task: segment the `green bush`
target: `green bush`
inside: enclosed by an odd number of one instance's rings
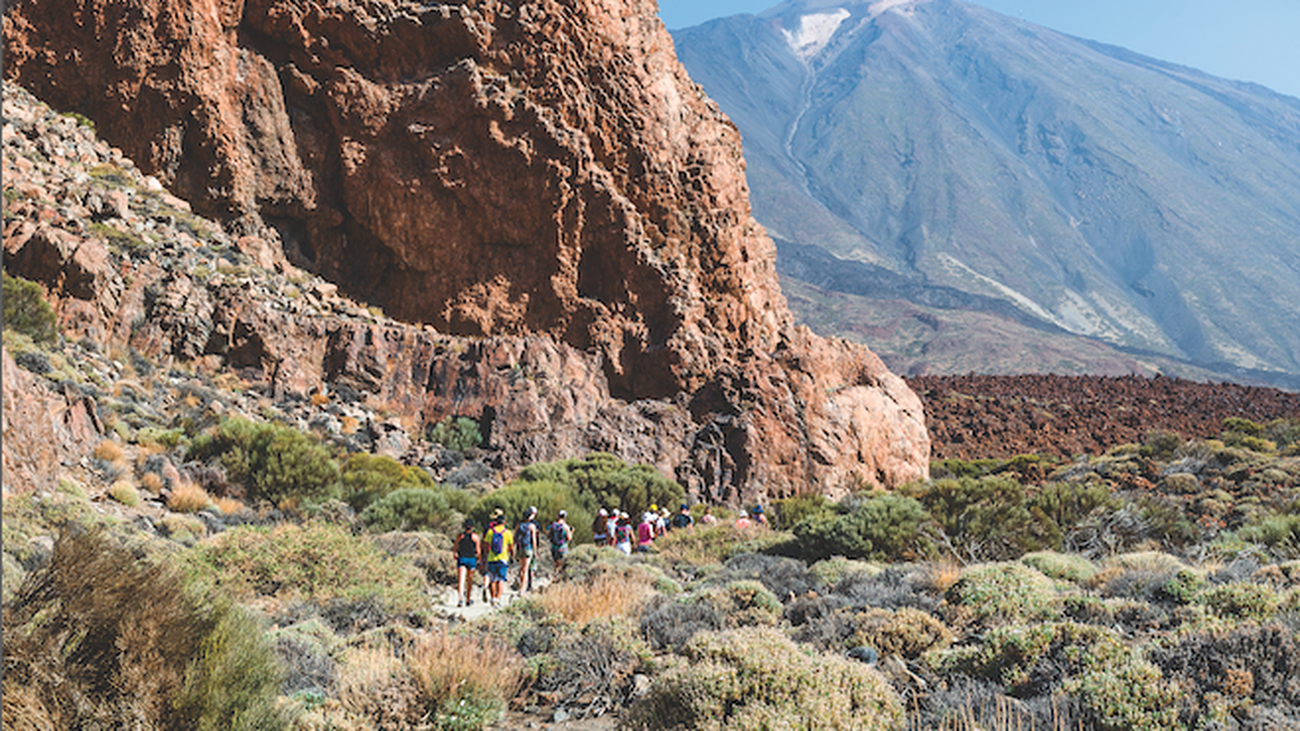
[[[1054,579],[1061,579],[1081,584],[1091,580],[1099,570],[1092,562],[1077,554],[1064,554],[1053,551],[1043,551],[1025,555],[1020,559],[1022,563]]]
[[[1096,509],[1112,505],[1114,501],[1109,490],[1104,484],[1097,483],[1054,482],[1046,484],[1034,495],[1029,499],[1030,510],[1046,515],[1057,527],[1061,532],[1068,532],[1077,527]],[[1059,549],[1059,545],[1051,547]]]
[[[959,578],[946,592],[946,599],[956,610],[958,621],[970,620],[982,626],[1049,620],[1059,616],[1063,601],[1052,581],[1036,570],[1017,562],[976,565],[963,570]]]
[[[1271,586],[1242,582],[1232,582],[1207,588],[1196,596],[1196,600],[1205,605],[1216,615],[1225,619],[1266,621],[1276,613],[1281,603],[1281,599],[1276,591]]]
[[[988,476],[978,479],[967,477],[937,480],[914,494],[947,536],[949,543],[962,559],[989,560],[1015,558],[1027,552],[1060,544],[1060,531],[1046,513],[1031,509],[1026,503],[1024,488],[1015,480],[998,476]]]
[[[191,720],[187,727],[198,731],[260,731],[286,727],[285,711],[274,700],[285,678],[285,672],[263,627],[243,609],[221,603],[215,626],[202,642],[187,674],[185,684],[176,702],[177,715]]]
[[[342,499],[358,511],[363,511],[373,502],[396,490],[414,488],[433,489],[436,483],[426,471],[414,466],[406,466],[387,456],[357,453],[350,456],[341,467]]]
[[[1007,466],[1006,461],[997,459],[977,459],[973,460],[951,459],[931,461],[931,479],[945,479],[978,478],[993,474],[1002,470]]]
[[[228,530],[186,552],[180,558],[193,581],[213,586],[225,594],[249,600],[302,601],[324,606],[334,599],[349,601],[375,599],[392,612],[413,612],[427,607],[421,573],[414,565],[390,557],[367,538],[354,536],[343,527],[319,522],[311,522],[304,525],[282,524],[273,528],[241,527]]]
[[[571,489],[575,497],[589,513],[594,514],[600,507],[621,509],[637,517],[651,505],[666,506],[671,509],[682,502],[684,491],[675,481],[666,478],[653,467],[645,464],[631,465],[612,455],[604,453],[593,453],[584,458],[532,465],[522,469],[518,482],[551,482]]]
[[[443,490],[435,487],[400,488],[372,503],[360,513],[360,519],[371,531],[380,532],[427,529],[438,532],[451,533],[457,529],[458,515],[451,506]]]
[[[320,502],[340,496],[340,469],[328,451],[309,436],[290,427],[264,422],[255,422],[240,418],[232,418],[223,421],[212,434],[201,435],[193,441],[189,453],[192,458],[202,460],[218,458],[226,470],[229,479],[243,484],[250,499],[265,499],[275,503],[287,502],[292,506],[301,502]]]
[[[721,633],[697,633],[685,647],[686,660],[657,675],[651,690],[622,717],[618,728],[628,731],[647,729],[763,729],[794,728],[816,731],[827,729],[873,731],[901,728],[904,713],[898,697],[879,673],[866,665],[832,655],[816,655],[804,652],[780,632],[770,628],[749,628]]]
[[[1154,459],[1167,461],[1173,458],[1178,450],[1184,446],[1186,440],[1177,432],[1161,430],[1150,433],[1141,447],[1139,452],[1142,456]]]
[[[205,602],[202,594],[188,591],[179,575],[167,567],[144,560],[99,529],[65,532],[56,544],[48,565],[28,577],[11,602],[4,604],[5,697],[17,691],[41,704],[52,728],[283,729],[289,723],[276,704],[282,670],[262,629],[226,602]]]
[[[794,533],[800,552],[811,561],[835,556],[876,560],[892,560],[913,557],[928,550],[920,531],[931,517],[916,499],[893,494],[868,497],[853,506],[842,504],[837,512],[815,514],[795,526]]]
[[[41,286],[35,282],[2,273],[0,280],[4,284],[0,296],[3,300],[3,327],[27,336],[36,344],[52,343],[57,336],[56,317],[51,306],[46,300]]]
[[[472,419],[462,416],[457,417],[447,416],[441,421],[431,425],[427,428],[426,435],[429,441],[443,446],[450,450],[462,452],[480,446],[483,440],[478,423]]]
[[[823,495],[805,495],[777,501],[773,504],[775,523],[775,527],[788,530],[809,517],[833,511],[834,507]]]
[[[1286,555],[1295,555],[1300,552],[1300,514],[1272,514],[1261,518],[1256,523],[1242,527],[1236,533],[1237,537],[1248,542],[1259,543]]]

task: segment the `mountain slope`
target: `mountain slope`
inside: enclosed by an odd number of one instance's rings
[[[1234,367],[1286,374],[1300,373],[1300,138],[1300,100],[1035,27],[956,0],[861,3],[788,2],[761,15],[724,19],[676,33],[681,60],[742,129],[756,216],[779,239],[823,248],[837,257],[881,266],[925,286],[949,287],[1007,303],[1043,324],[1126,348],[1160,354],[1224,372]]]

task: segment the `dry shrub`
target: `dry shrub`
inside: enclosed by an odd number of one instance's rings
[[[1280,626],[1246,626],[1227,632],[1204,633],[1186,636],[1173,646],[1153,648],[1150,658],[1167,677],[1185,688],[1179,703],[1180,719],[1194,728],[1202,727],[1205,721],[1228,712],[1243,720],[1264,717],[1267,712],[1286,720],[1281,724],[1253,726],[1260,728],[1292,728],[1300,724],[1300,685],[1295,680],[1300,677],[1300,642],[1294,633]]]
[[[213,500],[213,505],[224,515],[237,515],[243,512],[247,508],[242,502],[236,499],[228,497],[221,497]]]
[[[342,434],[347,435],[355,433],[359,427],[360,423],[358,419],[355,417],[345,415],[340,417],[340,429]]]
[[[337,670],[335,681],[336,696],[346,710],[371,722],[371,729],[410,729],[413,721],[425,715],[419,705],[418,692],[413,679],[390,645],[384,642],[350,648]]]
[[[897,655],[910,660],[918,659],[925,652],[932,649],[939,650],[947,648],[954,641],[954,635],[942,622],[930,615],[914,608],[905,607],[895,611],[870,609],[854,618],[857,629],[853,639],[853,645],[867,645],[876,649],[883,655]]]
[[[638,612],[643,603],[653,592],[648,579],[642,572],[624,572],[620,574],[610,573],[596,574],[584,581],[561,582],[550,585],[537,596],[535,601],[549,613],[556,614],[573,623],[584,624],[597,619],[630,616]]]
[[[633,676],[648,662],[649,649],[637,636],[637,628],[623,618],[597,620],[583,626],[578,633],[563,632],[556,638],[554,650],[547,656],[535,659],[530,663],[536,676],[532,690],[545,702],[567,710],[571,715],[581,718],[598,716],[623,708],[631,700],[634,689]]]
[[[172,491],[167,501],[168,508],[174,511],[186,513],[196,512],[212,505],[212,499],[203,488],[191,482],[185,481],[177,485]]]
[[[28,710],[41,728],[38,706],[43,706],[54,729],[131,728],[168,729],[276,729],[287,725],[275,702],[281,676],[271,648],[261,631],[251,631],[247,616],[226,604],[201,602],[185,589],[179,576],[166,567],[141,560],[98,529],[62,534],[46,567],[30,575],[4,611],[5,728],[22,728],[9,722],[11,696],[23,702],[12,711]]]
[[[961,577],[962,567],[957,563],[950,561],[942,561],[929,564],[926,568],[925,574],[928,579],[930,588],[937,593],[942,594],[948,591]]]
[[[666,649],[681,650],[697,632],[723,630],[726,626],[726,619],[711,603],[703,601],[680,601],[664,595],[656,595],[647,604],[641,616],[640,628],[642,634],[654,649]],[[810,601],[805,599],[797,601]]]
[[[508,701],[518,689],[522,673],[522,658],[491,638],[476,639],[443,633],[421,634],[405,631],[371,633],[344,654],[343,662],[336,668],[335,693],[345,711],[370,723],[366,728],[389,729],[431,728],[448,729],[478,729],[499,719]]]
[[[522,658],[508,647],[491,638],[473,638],[439,632],[416,637],[406,651],[406,661],[420,695],[427,707],[435,712],[441,726],[476,727],[478,722],[491,722],[497,718],[520,687],[523,668]]]
[[[157,526],[161,533],[167,537],[188,546],[192,545],[206,536],[207,528],[203,522],[194,516],[182,514],[167,514],[157,521]]]
[[[94,451],[94,457],[105,462],[113,463],[122,462],[125,458],[125,452],[123,446],[112,440],[104,440],[97,445]]]
[[[327,393],[318,390],[312,393],[310,399],[312,405],[320,407],[326,405],[330,402],[330,398]]]
[[[10,683],[5,683],[3,695],[3,728],[9,731],[56,731],[56,728],[47,710],[34,689],[27,687],[15,687]]]
[[[152,493],[159,494],[165,485],[164,479],[157,472],[147,472],[140,477],[140,485]]]
[[[120,503],[129,507],[137,506],[140,502],[140,495],[134,484],[127,480],[120,480],[111,485],[107,492],[109,496]]]

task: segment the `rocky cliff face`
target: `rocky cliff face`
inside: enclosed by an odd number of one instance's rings
[[[471,414],[520,460],[650,438],[666,445],[656,462],[706,496],[731,500],[813,489],[833,492],[857,481],[887,485],[926,475],[929,446],[918,399],[870,353],[794,328],[776,282],[773,245],[750,217],[738,132],[687,77],[650,2],[480,2],[433,6],[395,2],[180,2],[176,0],[13,2],[3,18],[8,75],[53,105],[92,117],[103,135],[202,212],[221,218],[264,263],[286,267],[277,250],[399,319],[436,328],[334,326],[258,306],[247,293],[196,285],[186,273],[159,269],[142,325],[107,322],[106,328],[147,350],[259,369],[283,391],[342,379],[385,397],[409,424],[451,413]],[[659,426],[631,429],[612,416],[607,431],[591,428],[612,409],[633,411]],[[655,422],[665,408],[637,405],[647,398],[673,401],[683,414]],[[541,447],[553,434],[594,432],[618,438],[578,437]],[[107,290],[92,288],[71,297],[93,301]],[[520,402],[520,388],[550,395]]]

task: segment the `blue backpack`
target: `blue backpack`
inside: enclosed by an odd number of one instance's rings
[[[533,537],[536,524],[534,521],[526,521],[519,524],[516,533],[519,547],[526,550],[533,548]]]
[[[490,547],[492,554],[499,555],[504,551],[504,534],[505,530],[504,526],[498,525],[492,529],[492,537]]]
[[[556,521],[549,526],[549,535],[550,541],[555,548],[562,548],[567,545],[568,541],[567,525]]]

